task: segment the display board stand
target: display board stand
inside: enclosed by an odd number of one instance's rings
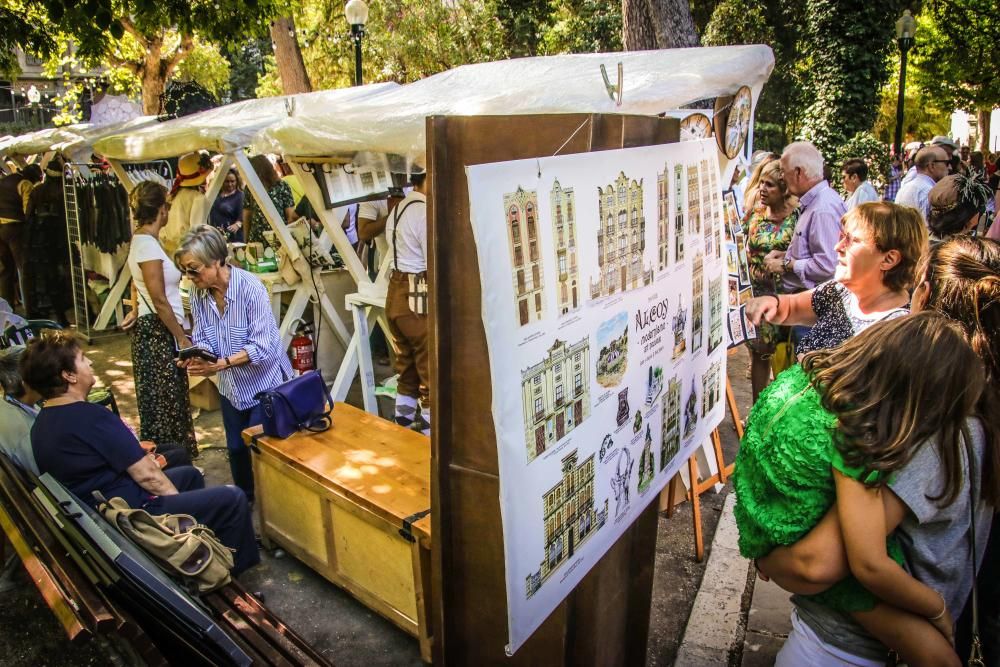
[[[642,665],[645,661],[651,603],[658,515],[656,497],[573,591],[512,657],[505,656],[508,634],[503,532],[501,526],[497,439],[492,413],[492,388],[483,319],[481,276],[470,218],[466,165],[677,142],[680,123],[675,119],[619,115],[555,114],[515,116],[429,117],[427,123],[430,316],[431,396],[435,413],[432,447],[433,590],[435,639],[434,662],[440,665],[493,664],[526,665]]]

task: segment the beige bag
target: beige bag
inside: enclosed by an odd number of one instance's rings
[[[230,572],[234,565],[233,551],[221,543],[212,530],[200,524],[191,515],[181,514],[151,515],[143,509],[133,509],[119,496],[99,505],[98,509],[105,519],[155,560],[169,574],[179,578],[195,593],[208,593],[224,586],[231,581]]]

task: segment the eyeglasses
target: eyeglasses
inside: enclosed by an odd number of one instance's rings
[[[932,163],[940,163],[949,164],[953,161],[952,160],[946,159],[940,159],[936,160],[932,160]]]
[[[195,277],[201,275],[199,274],[209,267],[203,266],[197,268],[185,267],[180,267],[180,272],[184,275],[191,277]]]

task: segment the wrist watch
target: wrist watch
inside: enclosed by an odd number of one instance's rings
[[[784,273],[788,273],[792,264],[792,259],[786,255],[782,261],[782,269]]]

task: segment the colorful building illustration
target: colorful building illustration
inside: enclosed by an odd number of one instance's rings
[[[672,321],[672,328],[674,340],[672,359],[676,360],[682,356],[686,349],[686,337],[687,311],[683,306],[683,300],[679,296],[678,303],[678,310]]]
[[[705,418],[720,400],[721,396],[721,361],[716,361],[711,364],[706,372],[702,377],[702,406],[701,415]]]
[[[574,450],[562,459],[562,479],[542,496],[542,504],[544,513],[545,555],[537,572],[526,577],[526,597],[531,598],[559,566],[574,555],[587,539],[605,524],[608,514],[608,502],[606,498],[602,510],[597,512],[594,496],[595,466],[593,453],[578,465],[578,451]]]
[[[687,196],[688,218],[688,230],[695,238],[692,240],[697,248],[697,237],[701,232],[702,227],[701,212],[701,194],[699,169],[696,164],[687,165]]]
[[[664,164],[664,172],[657,174],[657,230],[658,268],[661,272],[669,266],[669,225],[671,212],[669,205],[669,199],[670,179],[669,166]]]
[[[513,268],[513,280],[517,310],[516,315],[518,323],[523,326],[533,321],[539,321],[544,317],[543,266],[537,220],[537,192],[519,187],[516,192],[504,194],[504,205],[507,223],[507,233]]]
[[[679,263],[683,261],[685,256],[685,248],[684,241],[685,237],[684,210],[685,207],[683,195],[684,177],[684,166],[677,164],[674,170],[674,185],[675,191],[674,206],[675,212],[674,225],[675,247],[675,262]]]
[[[702,348],[704,307],[704,285],[703,256],[701,253],[697,253],[694,258],[692,265],[692,284],[693,302],[692,325],[692,352],[696,352]]]
[[[556,180],[550,194],[550,203],[557,265],[557,295],[559,307],[559,315],[565,315],[579,309],[581,300],[577,254],[575,219],[575,194],[573,188],[562,188],[558,180]]]
[[[712,206],[712,202],[714,198],[714,193],[710,186],[710,171],[708,159],[700,161],[700,193],[701,197],[700,208],[703,218],[703,229],[705,248],[704,247],[705,256],[708,257],[712,255],[713,236],[715,228],[714,223],[714,212]]]
[[[599,226],[597,242],[599,274],[596,280],[591,280],[590,290],[591,298],[595,299],[647,285],[652,281],[652,268],[643,264],[643,255],[645,247],[645,221],[643,209],[643,181],[630,180],[621,172],[616,181],[604,188],[598,187],[599,209]]]
[[[649,486],[655,475],[655,455],[652,449],[652,437],[649,425],[647,424],[643,448],[639,460],[638,483],[637,488],[639,493],[641,494],[648,490]]]
[[[698,420],[698,401],[696,387],[694,378],[692,376],[691,383],[691,389],[684,406],[684,429],[683,434],[685,438],[691,437],[694,433]]]
[[[527,462],[531,462],[551,445],[560,440],[590,415],[589,376],[589,338],[585,335],[581,340],[571,345],[559,340],[555,341],[549,349],[545,359],[522,372],[522,396],[525,419],[525,431],[527,451]]]
[[[721,344],[723,337],[723,276],[721,275],[713,280],[709,280],[709,317],[708,354],[710,354]]]
[[[677,377],[673,377],[668,381],[667,390],[663,403],[663,425],[660,456],[660,470],[665,469],[673,457],[679,452],[681,440],[680,430],[681,412],[681,384]]]

